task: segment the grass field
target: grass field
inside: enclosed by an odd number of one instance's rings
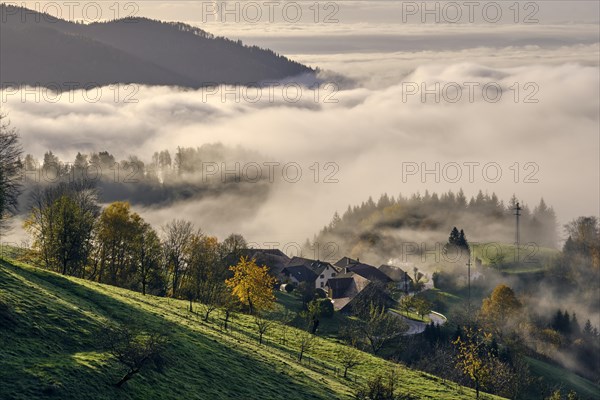
[[[564,369],[539,360],[527,357],[527,361],[531,369],[532,373],[543,378],[545,384],[552,386],[558,386],[564,394],[572,390],[578,393],[582,398],[589,399],[600,399],[600,387],[592,382]]]
[[[409,311],[408,314],[406,311],[402,311],[398,309],[393,309],[393,311],[394,311],[400,315],[412,320],[420,322],[430,323],[431,319],[426,315],[427,316],[421,317],[420,315],[413,311]]]
[[[543,271],[548,261],[560,252],[555,249],[540,247],[535,244],[524,244],[520,246],[517,258],[516,246],[512,244],[496,243],[480,243],[471,245],[473,256],[482,260],[482,264],[488,266],[495,268],[504,273],[527,273]]]
[[[284,328],[276,323],[266,335],[266,344],[258,346],[253,318],[237,314],[232,323],[233,331],[223,332],[220,322],[221,315],[216,312],[208,323],[202,322],[200,317],[187,311],[188,302],[149,296],[118,288],[60,275],[14,262],[0,261],[0,355],[0,399],[208,399],[351,399],[357,388],[367,379],[392,368],[394,364],[361,352],[361,364],[350,371],[350,380],[341,377],[336,356],[342,345],[330,338],[318,338],[314,349],[302,363],[296,361],[299,331],[289,327],[286,342],[282,342]],[[136,376],[119,390],[113,385],[124,373],[122,367],[113,361],[101,345],[100,335],[106,325],[134,324],[150,331],[162,330],[169,333],[170,339],[166,364],[162,372],[147,370]],[[473,399],[473,391],[430,375],[399,366],[399,388],[423,399]]]

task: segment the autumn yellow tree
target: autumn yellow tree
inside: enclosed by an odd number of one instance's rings
[[[457,347],[456,365],[459,370],[473,382],[476,392],[476,398],[479,399],[479,393],[481,389],[489,381],[493,371],[493,364],[491,361],[494,357],[487,348],[486,342],[491,340],[491,334],[486,334],[468,327],[463,338],[459,336],[453,343]]]
[[[264,310],[271,309],[275,300],[273,289],[276,282],[276,279],[270,275],[267,266],[257,266],[255,259],[250,260],[246,257],[241,257],[238,264],[229,268],[235,275],[231,278],[226,280],[226,284],[232,291],[233,295],[237,297],[242,304],[248,306],[250,314]]]
[[[490,330],[501,336],[513,317],[521,310],[522,305],[511,288],[503,284],[497,286],[489,297],[484,299],[482,304],[480,316],[485,326]]]

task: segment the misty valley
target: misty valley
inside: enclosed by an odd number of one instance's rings
[[[480,2],[412,1],[299,2],[139,2],[1,2],[0,13],[0,399],[274,399],[408,400],[413,399],[600,399],[600,4],[586,1]]]

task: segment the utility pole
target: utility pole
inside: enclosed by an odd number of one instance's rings
[[[469,254],[468,262],[466,264],[468,268],[468,297],[467,310],[469,321],[471,317],[471,258]]]
[[[520,218],[522,208],[520,206],[518,201],[514,209],[514,214],[516,218],[516,225],[515,240],[516,262],[519,263],[520,259],[519,255],[520,241],[520,235],[519,216]]]

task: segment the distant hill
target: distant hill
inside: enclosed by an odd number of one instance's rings
[[[518,202],[514,195],[506,204],[493,193],[489,195],[481,192],[468,200],[461,189],[458,193],[449,192],[440,194],[426,192],[423,196],[417,193],[408,198],[401,195],[395,198],[384,193],[376,203],[371,197],[359,206],[351,206],[341,215],[336,212],[329,225],[325,226],[316,236],[314,243],[335,243],[338,254],[348,254],[354,258],[368,258],[373,263],[385,263],[392,259],[404,259],[408,257],[412,263],[424,259],[416,252],[436,251],[440,254],[442,246],[446,244],[452,227],[463,228],[469,243],[513,243],[515,231],[514,207]],[[531,245],[537,249],[547,248],[548,257],[542,257],[539,253],[540,262],[549,258],[552,252],[557,246],[557,222],[554,210],[542,200],[532,210],[525,204],[521,203],[520,234],[522,246],[529,246],[522,255],[532,257]],[[509,251],[504,261],[508,262],[514,251],[510,248],[502,248]],[[427,261],[437,262],[432,255]]]
[[[111,286],[65,276],[16,263],[0,260],[0,375],[3,379],[0,388],[0,399],[11,399],[172,399],[351,399],[357,388],[367,379],[392,367],[392,363],[365,353],[360,352],[360,364],[350,372],[352,379],[346,379],[332,371],[342,366],[336,360],[342,345],[333,339],[319,338],[316,346],[309,354],[313,361],[296,362],[296,354],[299,343],[299,331],[290,327],[287,343],[281,344],[282,326],[277,322],[267,331],[264,345],[257,345],[255,321],[249,316],[238,314],[231,322],[232,332],[222,331],[219,312],[207,323],[185,309],[188,302],[142,294]],[[118,390],[113,384],[125,373],[101,345],[100,334],[107,325],[135,324],[149,331],[168,331],[171,337],[162,372],[151,370],[143,371]],[[399,366],[401,376],[397,388],[412,393],[415,399],[443,398],[451,400],[474,399],[474,391],[425,373]]]
[[[73,81],[83,85],[100,86],[115,83],[132,83],[154,85],[175,85],[190,88],[196,88],[212,84],[249,84],[269,80],[276,80],[314,71],[310,68],[266,49],[245,45],[241,42],[215,36],[200,29],[181,23],[170,23],[142,18],[130,18],[100,23],[80,24],[58,19],[19,7],[2,4],[0,8],[2,19],[0,30],[0,86],[27,85],[68,88]]]

